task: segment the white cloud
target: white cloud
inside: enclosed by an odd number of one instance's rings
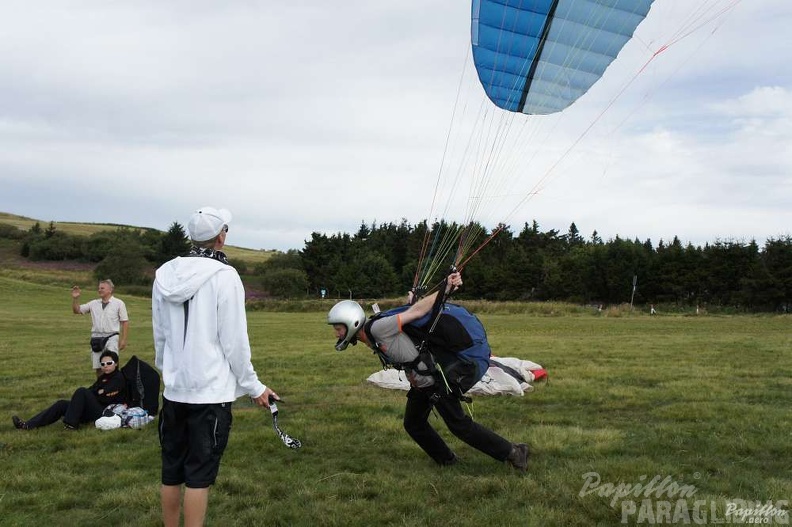
[[[313,231],[354,233],[361,221],[416,223],[428,216],[468,44],[469,6],[456,0],[434,0],[413,4],[390,0],[331,3],[304,0],[279,5],[256,2],[158,2],[110,3],[94,0],[65,3],[8,1],[0,27],[0,210],[51,220],[137,224],[166,229],[172,221],[184,222],[193,208],[209,204],[228,207],[235,213],[234,243],[257,248],[300,248]],[[596,229],[603,237],[679,238],[702,244],[717,238],[762,238],[787,233],[791,211],[792,73],[782,64],[792,6],[788,1],[741,2],[715,25],[696,32],[649,61],[659,44],[670,42],[691,9],[687,0],[658,0],[633,41],[590,93],[555,119],[515,117],[515,141],[501,157],[494,179],[509,180],[500,192],[516,194],[481,213],[491,227],[536,185],[537,193],[508,218],[517,231],[526,220],[564,231],[573,220],[586,236]],[[481,98],[474,85],[466,89],[468,115],[474,113]],[[610,108],[608,103],[648,60],[648,64]],[[465,205],[468,188],[459,189],[451,208]],[[466,148],[464,135],[451,144],[455,156]]]

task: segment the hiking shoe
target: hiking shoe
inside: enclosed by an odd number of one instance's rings
[[[67,423],[64,423],[64,430],[71,431],[76,431],[78,428],[74,426]]]
[[[508,463],[513,467],[523,472],[527,471],[528,460],[530,453],[527,445],[523,443],[518,444],[513,444],[512,449],[507,459]]]
[[[28,425],[26,421],[20,419],[18,416],[15,415],[11,417],[15,428],[19,430],[28,430]]]

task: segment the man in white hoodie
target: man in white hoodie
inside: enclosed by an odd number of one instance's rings
[[[152,296],[153,329],[157,368],[161,371],[164,384],[163,405],[159,424],[162,453],[162,475],[161,502],[165,527],[179,525],[181,509],[181,489],[184,484],[184,526],[203,525],[208,503],[209,488],[214,484],[223,452],[227,444],[232,421],[231,404],[238,397],[248,394],[258,405],[269,407],[269,397],[278,400],[277,394],[260,382],[252,365],[247,329],[243,285],[237,271],[229,264],[223,251],[231,216],[228,210],[203,207],[192,215],[187,226],[193,246],[188,256],[176,258],[164,264],[157,270]]]

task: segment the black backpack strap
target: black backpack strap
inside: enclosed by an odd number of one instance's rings
[[[520,372],[515,369],[508,366],[494,359],[490,358],[489,362],[490,366],[495,366],[499,368],[508,374],[516,379],[520,382],[526,382],[525,378]]]
[[[382,317],[382,314],[376,314],[368,319],[363,327],[367,340],[370,344],[370,348],[372,349],[374,354],[378,357],[382,365],[383,369],[387,369],[396,365],[390,363],[384,353],[380,349],[376,340],[373,336],[371,329],[374,322]]]

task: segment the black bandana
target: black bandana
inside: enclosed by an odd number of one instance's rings
[[[193,245],[187,255],[189,257],[203,257],[213,259],[230,266],[227,257],[224,252],[210,248],[200,248]]]

